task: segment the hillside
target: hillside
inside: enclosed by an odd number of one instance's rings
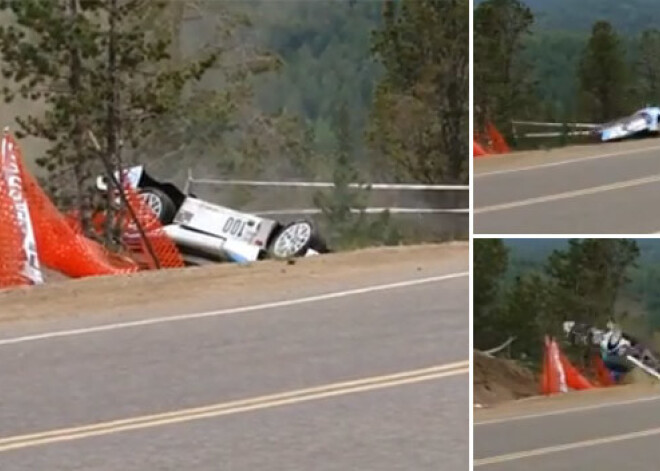
[[[647,28],[657,27],[660,21],[660,11],[657,0],[583,0],[579,1],[567,0],[526,0],[523,2],[530,7],[536,16],[538,29],[551,30],[584,31],[589,30],[594,21],[605,20],[612,22],[616,28],[629,33],[637,32]],[[475,5],[482,3],[486,0],[475,0]]]
[[[245,43],[257,44],[261,49],[270,51],[279,56],[283,64],[279,71],[259,78],[255,85],[255,96],[258,107],[269,112],[284,109],[303,118],[314,132],[315,142],[320,149],[327,149],[333,142],[330,126],[331,115],[341,102],[347,102],[353,121],[353,131],[358,139],[362,136],[371,103],[373,90],[381,69],[371,56],[371,32],[380,25],[381,2],[377,1],[317,0],[312,2],[305,0],[274,1],[270,0],[246,0],[231,3],[231,8],[246,14],[250,21],[243,34]],[[39,110],[39,104],[18,101],[9,105],[4,104],[0,112],[0,125],[12,125],[16,113],[34,112]],[[190,21],[182,30],[181,43],[184,47],[209,40],[209,32]],[[24,145],[26,155],[32,162],[46,148],[33,140],[28,140]],[[3,15],[0,19],[0,24],[6,23],[7,17]]]
[[[660,11],[657,0],[582,0],[578,2],[570,0],[527,0],[526,2],[537,16],[538,25],[541,29],[564,30],[589,30],[594,21],[601,20],[610,21],[616,28],[628,33],[635,33],[647,28],[657,27],[660,20]]]
[[[504,239],[505,244],[510,250],[511,255],[518,259],[524,259],[530,261],[543,261],[550,255],[553,250],[560,250],[565,248],[567,244],[567,239],[559,238],[557,239]],[[640,250],[639,266],[643,267],[660,265],[660,244],[657,239],[635,239]]]
[[[578,117],[577,82],[577,71],[580,58],[588,40],[593,24],[598,21],[603,20],[610,22],[618,32],[626,50],[627,62],[633,64],[638,47],[637,40],[642,31],[653,28],[657,28],[660,23],[660,3],[656,0],[583,0],[579,2],[568,0],[519,0],[532,9],[535,19],[531,34],[525,40],[525,60],[529,63],[539,105],[534,116],[521,116],[517,119],[525,119],[559,121],[565,119],[584,119]],[[631,96],[626,108],[631,112],[640,107],[648,104],[646,99]],[[476,5],[482,4],[485,0],[477,0]]]
[[[636,267],[629,271],[630,282],[625,288],[619,303],[619,308],[633,315],[644,315],[648,325],[654,328],[660,328],[660,244],[657,239],[635,239],[640,250],[640,254]],[[511,283],[518,276],[531,271],[542,272],[548,256],[555,250],[561,250],[565,248],[567,243],[567,239],[504,239],[505,244],[509,249],[509,266],[506,274],[505,283]]]
[[[264,109],[271,111],[283,108],[301,115],[312,125],[318,145],[328,147],[332,142],[330,123],[332,113],[340,103],[345,102],[349,105],[356,137],[361,136],[370,107],[375,82],[380,75],[380,68],[371,55],[371,33],[380,26],[381,2],[372,0],[365,1],[325,0],[311,2],[307,0],[291,0],[284,2],[265,0],[248,0],[246,7],[253,21],[260,43],[280,56],[285,64],[279,74],[268,77],[260,82],[258,93],[259,102]]]

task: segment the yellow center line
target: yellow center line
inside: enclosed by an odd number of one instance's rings
[[[75,440],[135,430],[144,429],[265,409],[358,393],[433,380],[469,373],[469,361],[455,363],[388,375],[330,384],[322,386],[234,401],[207,406],[117,420],[82,426],[66,428],[31,434],[21,435],[0,439],[0,452],[7,451],[59,442]]]

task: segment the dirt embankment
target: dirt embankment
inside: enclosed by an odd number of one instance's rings
[[[473,378],[474,388],[474,403],[482,405],[492,405],[503,402],[537,395],[539,391],[538,381],[534,374],[514,361],[491,357],[475,349],[474,354],[474,374]]]
[[[381,277],[385,283],[392,279],[398,280],[405,274],[423,277],[425,273],[436,274],[438,266],[453,271],[466,271],[469,252],[469,244],[456,242],[445,244],[376,248],[298,259],[292,264],[280,261],[263,261],[245,266],[227,263],[191,268],[144,272],[123,276],[109,276],[70,280],[55,272],[46,273],[46,283],[42,286],[0,290],[0,322],[23,320],[74,314],[89,314],[93,311],[114,310],[138,306],[145,309],[155,303],[194,301],[210,293],[218,293],[218,296],[253,302],[257,294],[272,293],[279,295],[301,287],[345,282],[358,287],[366,278],[378,284]]]

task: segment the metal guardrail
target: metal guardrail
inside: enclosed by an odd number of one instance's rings
[[[194,185],[266,187],[295,188],[331,188],[335,186],[332,182],[284,181],[244,180],[224,180],[204,178],[194,178],[192,171],[189,168],[184,192],[190,193]],[[469,191],[469,185],[420,184],[414,183],[395,184],[391,183],[351,183],[347,186],[351,188],[368,190],[421,191],[440,191],[444,192],[459,191]],[[387,211],[393,214],[469,214],[469,208],[435,208],[387,207],[369,207],[362,210],[352,210],[356,213],[377,214]],[[320,214],[322,210],[315,208],[301,208],[299,209],[290,209],[259,211],[253,211],[260,215],[287,215]]]
[[[523,126],[527,127],[544,128],[561,128],[571,131],[563,132],[559,131],[553,132],[531,132],[521,135],[525,138],[548,138],[564,136],[588,136],[592,134],[593,130],[598,128],[600,125],[592,123],[569,123],[547,122],[525,121],[512,121],[514,134],[518,136],[518,131],[517,127]]]
[[[425,208],[411,208],[389,207],[368,207],[363,210],[353,209],[352,212],[357,214],[361,213],[372,214],[378,214],[387,211],[393,214],[469,214],[469,209],[447,209]],[[264,211],[254,211],[255,214],[264,216],[271,215],[307,215],[320,214],[323,212],[319,209],[303,208],[305,209],[266,210]]]
[[[512,125],[522,125],[544,127],[566,127],[573,128],[594,129],[599,127],[600,125],[592,123],[569,123],[547,122],[523,121],[512,121]]]
[[[492,357],[498,353],[509,347],[516,339],[516,337],[510,337],[510,338],[505,341],[505,342],[498,346],[486,351],[481,352],[490,357]]]
[[[633,357],[629,354],[627,357],[628,360],[640,369],[657,380],[660,380],[660,374],[651,368],[650,368],[637,359]]]

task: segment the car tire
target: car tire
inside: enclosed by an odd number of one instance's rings
[[[273,238],[269,248],[269,253],[272,258],[281,259],[286,259],[304,256],[310,248],[316,250],[314,247],[320,240],[316,226],[312,221],[305,219],[301,219],[290,223],[283,226],[276,234]]]
[[[143,200],[154,212],[161,224],[166,225],[172,223],[176,214],[176,206],[170,197],[160,189],[152,187],[145,187],[139,191],[140,196]]]

